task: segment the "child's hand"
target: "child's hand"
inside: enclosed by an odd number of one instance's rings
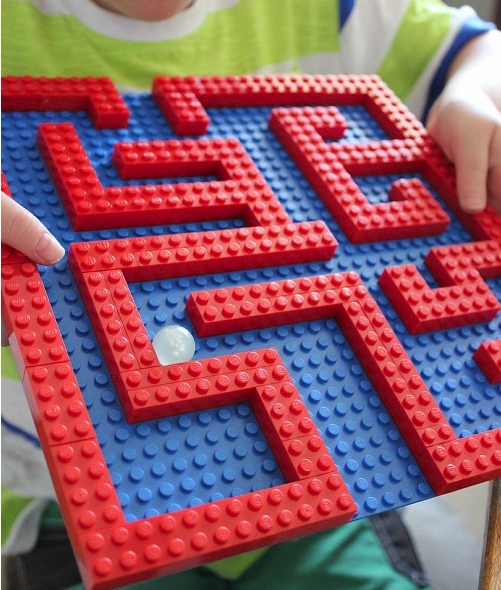
[[[46,265],[52,265],[59,261],[64,255],[64,249],[55,238],[35,216],[2,192],[1,197],[1,241],[22,253],[36,263]]]
[[[27,256],[36,263],[47,265],[52,265],[59,261],[64,255],[64,249],[54,237],[37,218],[8,196],[2,192],[1,197],[1,239],[3,243],[11,246]],[[1,342],[2,346],[8,345],[8,339],[2,322],[2,329]]]
[[[446,88],[434,105],[429,116],[428,129],[447,155],[455,163],[458,197],[460,205],[466,212],[477,213],[483,210],[488,202],[501,214],[501,113],[490,98],[482,91],[472,87],[462,88],[459,85],[450,90]]]
[[[431,109],[428,121],[428,130],[454,164],[456,168],[457,187],[459,203],[464,210],[470,213],[481,212],[489,202],[497,212],[501,212],[501,36],[498,31],[494,31],[469,43],[461,52],[451,68],[449,79],[442,93]]]

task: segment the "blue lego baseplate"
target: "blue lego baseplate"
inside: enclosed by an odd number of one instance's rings
[[[208,109],[211,122],[207,137],[238,137],[293,222],[324,220],[340,245],[329,261],[130,284],[131,291],[151,339],[165,325],[178,324],[195,333],[184,308],[190,291],[355,270],[372,294],[459,438],[501,426],[501,384],[491,385],[471,357],[479,344],[501,335],[501,315],[486,323],[411,336],[376,281],[385,267],[414,263],[432,287],[436,282],[422,262],[431,247],[473,241],[471,236],[423,177],[419,177],[451,217],[449,228],[438,236],[388,241],[352,245],[268,126],[270,107]],[[66,258],[55,266],[41,268],[43,280],[127,521],[131,521],[273,486],[285,481],[249,405],[245,403],[134,424],[127,422]],[[276,347],[358,506],[357,519],[433,497],[432,490],[335,320],[319,320],[196,339],[196,359],[269,347]],[[174,138],[174,133],[150,95],[125,95],[132,116],[126,129],[96,131],[85,112],[2,113],[2,166],[15,199],[38,216],[67,249],[73,242],[243,227],[242,219],[211,222],[74,232],[36,144],[37,126],[45,122],[72,122],[103,185],[111,186],[203,180],[211,178],[120,180],[110,158],[115,142]],[[383,140],[388,137],[363,106],[338,106],[349,125],[342,142],[352,143]],[[371,204],[386,200],[389,185],[396,179],[418,175],[359,176],[355,179]],[[501,300],[501,278],[486,279],[492,292]]]

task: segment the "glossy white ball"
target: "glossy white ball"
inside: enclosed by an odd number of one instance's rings
[[[162,365],[168,365],[190,361],[193,357],[195,353],[195,340],[192,334],[186,328],[176,325],[170,325],[161,329],[155,334],[152,344],[159,360]]]

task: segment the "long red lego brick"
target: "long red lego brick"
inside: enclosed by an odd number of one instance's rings
[[[110,129],[127,127],[130,114],[125,102],[111,80],[104,77],[99,78],[91,77],[74,78],[53,77],[39,77],[23,76],[19,77],[7,76],[2,78],[2,111],[25,111],[32,110],[37,111],[84,110],[88,111],[94,125],[98,129]]]

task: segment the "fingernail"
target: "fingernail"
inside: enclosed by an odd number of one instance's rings
[[[478,213],[484,210],[486,205],[486,196],[477,192],[471,191],[465,194],[460,195],[460,204],[463,210],[468,213]]]
[[[35,250],[39,257],[47,264],[54,264],[60,260],[64,256],[65,250],[58,241],[49,233],[45,232],[40,238],[35,246]]]

